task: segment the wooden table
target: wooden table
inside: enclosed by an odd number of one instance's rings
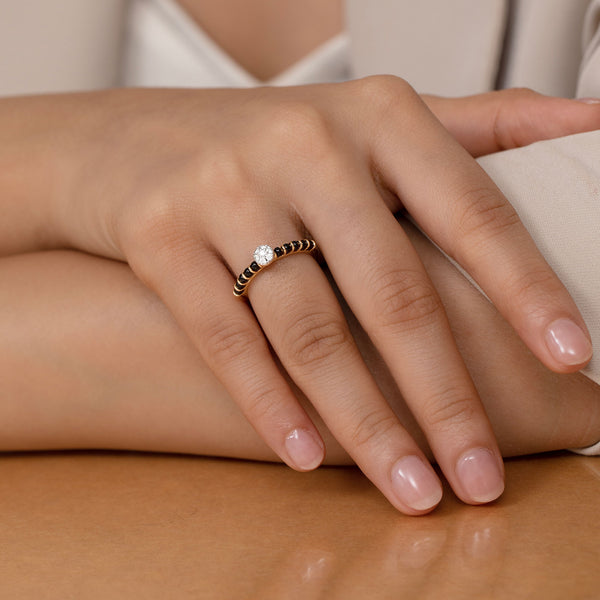
[[[0,457],[0,598],[13,600],[94,599],[317,599],[492,599],[597,600],[600,596],[600,459],[559,454],[507,461],[507,489],[500,502],[483,508],[460,505],[449,492],[436,512],[424,518],[399,515],[357,470],[349,468],[325,468],[303,475],[278,465],[167,455],[91,452],[71,453],[8,454]]]

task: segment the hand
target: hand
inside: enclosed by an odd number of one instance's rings
[[[453,338],[440,300],[416,252],[391,213],[404,206],[427,234],[471,274],[536,355],[548,368],[565,373],[577,370],[590,358],[591,349],[585,326],[570,297],[540,255],[513,210],[477,164],[443,128],[409,86],[397,78],[377,77],[343,84],[282,89],[191,91],[118,91],[101,95],[81,123],[67,185],[51,220],[57,240],[80,249],[129,262],[136,275],[157,292],[261,436],[287,464],[303,471],[317,466],[324,457],[321,437],[277,368],[266,339],[296,384],[304,391],[338,441],[396,508],[413,515],[431,510],[441,498],[441,485],[422,451],[399,422],[365,366],[327,279],[314,260],[303,254],[281,260],[256,278],[249,291],[251,307],[231,294],[235,276],[249,264],[252,250],[260,243],[278,244],[310,235],[316,239],[341,292],[382,355],[455,493],[467,503],[493,501],[503,490],[502,463],[492,430]]]

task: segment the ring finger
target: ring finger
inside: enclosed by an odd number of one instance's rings
[[[340,306],[325,275],[313,258],[299,254],[279,261],[260,272],[251,283],[248,292],[255,313],[267,337],[288,373],[313,404],[333,434],[362,470],[397,508],[409,514],[419,514],[432,509],[441,500],[442,490],[439,480],[420,449],[401,424],[381,393],[365,364],[352,337]],[[245,232],[235,237],[239,242],[226,248],[224,258],[241,272],[249,262],[246,253],[238,251],[245,248],[249,250],[259,242],[286,239],[302,237],[287,218],[288,225],[274,225],[259,239]],[[275,222],[285,223],[284,215]]]
[[[324,190],[321,177],[321,193],[327,193],[328,202],[316,206],[305,202],[301,209],[306,225],[321,238],[323,252],[333,275],[348,303],[382,355],[410,408],[424,432],[437,460],[457,495],[466,502],[477,503],[488,502],[498,497],[504,488],[501,456],[484,409],[454,340],[442,303],[414,248],[378,193],[369,173],[347,165],[343,172],[348,173],[344,189],[334,180]]]

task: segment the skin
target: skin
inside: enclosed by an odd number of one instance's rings
[[[231,297],[232,274],[242,271],[257,240],[274,243],[314,235],[344,298],[381,355],[435,457],[458,496],[470,504],[493,500],[502,490],[502,463],[492,430],[455,339],[440,296],[413,243],[390,213],[405,207],[429,235],[473,275],[536,356],[554,371],[574,372],[589,360],[589,352],[568,365],[545,344],[548,327],[559,318],[575,322],[585,340],[585,326],[571,299],[546,264],[499,191],[467,154],[514,145],[519,125],[525,124],[531,140],[595,128],[598,115],[582,105],[522,95],[455,101],[425,99],[446,119],[453,140],[406,82],[387,76],[344,84],[281,89],[192,91],[180,90],[124,90],[85,95],[2,100],[0,122],[4,138],[0,158],[0,188],[4,200],[0,252],[10,254],[68,247],[128,263],[141,281],[160,298],[206,364],[270,448],[292,467],[306,471],[322,462],[324,446],[312,412],[296,400],[300,388],[343,448],[399,510],[416,515],[431,509],[440,498],[424,506],[441,488],[423,450],[397,417],[365,361],[346,322],[340,301],[318,264],[308,256],[295,256],[268,269],[250,288],[251,307]],[[415,504],[398,492],[394,477],[406,457],[421,464],[419,476],[427,493]],[[459,470],[474,449],[486,449],[488,490],[474,495]],[[288,443],[299,433],[313,440],[317,453],[300,461]],[[474,104],[478,107],[477,136],[472,133]],[[285,379],[277,358],[294,383]]]
[[[71,251],[53,251],[7,257],[0,260],[0,325],[3,360],[0,364],[3,398],[0,410],[0,449],[4,451],[79,448],[103,448],[188,453],[273,461],[279,459],[252,427],[157,296],[145,287],[125,264]],[[402,222],[440,292],[459,346],[483,400],[504,457],[589,445],[600,437],[600,387],[581,374],[560,375],[550,372],[535,359],[492,305],[462,277],[437,249],[407,222]],[[358,323],[345,307],[351,331],[370,369],[395,413],[431,458],[429,448],[382,359]],[[298,397],[314,419],[328,448],[325,464],[353,464],[351,460],[298,389]]]

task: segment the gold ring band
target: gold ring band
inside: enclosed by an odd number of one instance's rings
[[[317,246],[315,241],[311,239],[304,239],[290,242],[273,248],[267,245],[259,245],[254,252],[254,260],[239,276],[234,286],[233,293],[235,297],[241,297],[246,295],[248,286],[254,277],[262,270],[282,258],[291,254],[300,253],[309,253],[314,251]]]

